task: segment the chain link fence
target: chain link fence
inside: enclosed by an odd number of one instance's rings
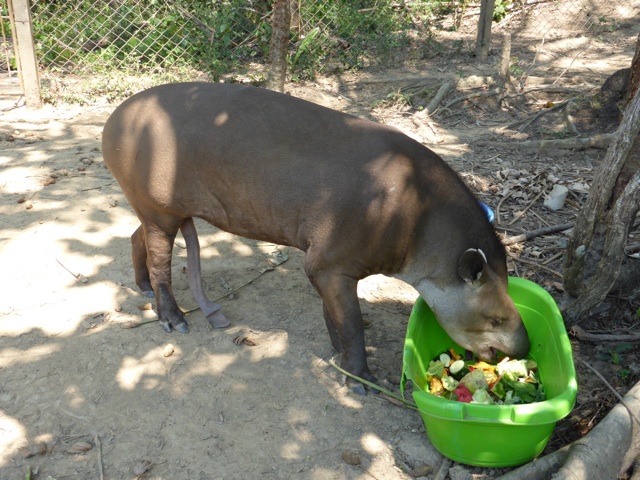
[[[568,38],[580,36],[594,37],[605,34],[618,28],[622,22],[637,18],[640,13],[640,0],[523,0],[515,3],[511,3],[504,0],[497,0],[494,18],[497,22],[496,29],[509,31],[514,35],[528,40],[537,41],[556,38]]]
[[[215,77],[238,64],[263,61],[267,56],[271,30],[270,24],[271,0],[150,0],[146,1],[124,0],[93,1],[89,0],[32,0],[31,9],[37,56],[42,67],[51,72],[86,74],[101,73],[114,68],[123,69],[134,74],[164,71],[184,74],[186,70],[205,72]],[[313,75],[321,63],[329,58],[339,57],[349,66],[356,65],[366,53],[383,54],[401,45],[413,21],[406,13],[406,9],[389,0],[338,1],[318,0],[291,0],[292,18],[292,65],[305,75]]]
[[[113,76],[117,74],[158,82],[203,77],[215,79],[227,72],[250,68],[253,78],[260,79],[267,56],[271,32],[270,19],[272,0],[31,0],[30,4],[37,58],[41,68],[44,88],[50,88],[52,96],[58,95],[54,84],[69,74],[82,79],[104,80],[106,90],[114,88]],[[476,6],[467,0],[291,0],[291,23],[290,74],[296,79],[374,64],[399,62],[417,46],[423,50],[414,56],[428,54],[430,40],[437,27],[460,28],[460,21]],[[582,34],[598,35],[616,26],[621,18],[631,18],[639,12],[640,0],[496,0],[494,31],[509,31],[521,38],[536,41],[544,38]],[[467,31],[474,29],[477,16],[465,21]],[[122,90],[115,95],[133,93]]]

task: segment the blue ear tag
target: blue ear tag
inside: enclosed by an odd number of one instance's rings
[[[487,217],[489,221],[489,222],[493,224],[495,220],[495,215],[492,209],[487,205],[481,202],[478,202],[480,206],[481,206]]]

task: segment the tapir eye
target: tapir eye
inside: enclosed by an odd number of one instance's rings
[[[498,327],[502,324],[503,320],[502,318],[495,317],[491,319],[491,323],[492,327]]]

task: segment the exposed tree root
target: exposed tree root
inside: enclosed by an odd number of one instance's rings
[[[637,458],[640,447],[640,425],[634,420],[632,415],[638,416],[640,412],[640,383],[638,383],[624,396],[624,405],[620,403],[584,437],[551,454],[524,465],[500,477],[499,480],[539,480],[551,478],[555,480],[593,480],[616,479],[621,473],[625,473]]]

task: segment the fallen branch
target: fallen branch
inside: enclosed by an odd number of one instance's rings
[[[100,439],[98,434],[94,434],[94,442],[97,448],[98,464],[99,474],[99,478],[100,480],[104,480],[104,471],[102,457],[102,448]]]
[[[640,342],[640,334],[598,334],[587,332],[578,325],[573,325],[570,329],[569,333],[581,340],[598,344],[602,342],[627,342],[631,343]]]
[[[538,236],[546,235],[561,232],[567,230],[573,227],[575,223],[571,222],[566,224],[555,225],[534,230],[518,235],[507,237],[501,240],[502,244],[506,246],[527,241],[532,239]]]
[[[83,275],[78,273],[79,274],[74,273],[57,259],[56,258],[57,263],[61,266],[69,273],[78,280],[82,282],[82,283],[86,283],[88,282],[87,278]]]
[[[516,212],[516,214],[513,219],[509,222],[508,226],[512,225],[524,215],[529,208],[531,208],[544,192],[545,191],[541,191],[522,211]]]
[[[502,92],[502,88],[498,87],[493,88],[487,91],[476,92],[465,95],[461,97],[458,97],[452,100],[442,108],[449,108],[454,105],[461,102],[472,98],[479,97],[487,97],[500,94]]]
[[[455,83],[454,79],[449,79],[442,84],[434,97],[423,112],[427,115],[431,115],[438,107],[440,103],[446,94],[455,87]]]
[[[518,130],[519,132],[523,132],[525,129],[542,116],[565,107],[573,100],[578,97],[573,97],[556,104],[549,108],[545,108],[537,113],[531,118],[524,123]],[[511,126],[512,126],[520,122],[514,122]]]
[[[640,420],[635,414],[633,410],[630,406],[625,400],[611,385],[604,377],[604,376],[593,367],[587,362],[581,359],[581,362],[590,370],[603,382],[619,401],[629,412],[632,418],[634,419],[638,426],[640,426]]]
[[[551,86],[549,87],[538,87],[512,94],[505,95],[499,98],[499,103],[506,99],[515,98],[536,92],[555,93],[562,93],[581,94],[585,94],[580,90],[569,88]]]
[[[518,149],[533,150],[572,149],[585,149],[592,148],[607,149],[613,138],[614,134],[597,134],[591,137],[577,137],[565,139],[549,140],[540,140],[518,141],[516,144]],[[498,142],[488,141],[484,144],[499,147],[505,147],[505,142]]]
[[[508,253],[509,258],[513,259],[513,260],[518,262],[545,270],[557,276],[563,280],[563,274],[544,265],[531,261],[520,258],[512,254]]]

